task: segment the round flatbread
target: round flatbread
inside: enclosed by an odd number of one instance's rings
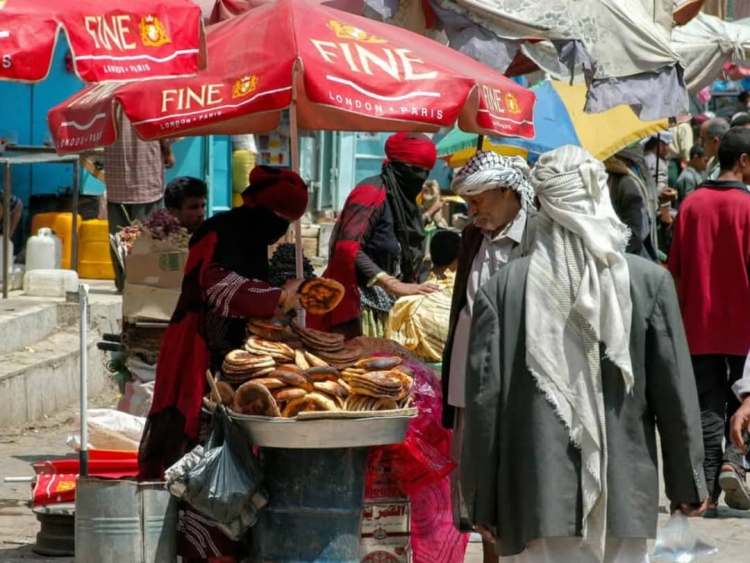
[[[276,389],[271,393],[278,402],[286,402],[295,400],[306,396],[308,394],[304,389],[296,387],[284,387],[286,388]]]
[[[329,366],[327,367],[320,367],[310,368],[306,373],[312,380],[313,382],[328,381],[336,382],[340,377],[340,372],[335,368]]]
[[[307,375],[285,370],[279,369],[271,373],[270,376],[283,382],[287,385],[302,388],[309,392],[313,391],[313,383]]]
[[[220,396],[221,402],[223,405],[231,407],[233,405],[235,394],[235,392],[231,385],[224,381],[219,381],[215,383]]]
[[[238,388],[234,398],[233,410],[238,413],[247,415],[251,415],[277,417],[281,416],[276,402],[269,390],[265,386],[253,381],[250,381],[245,383]]]
[[[328,367],[329,364],[324,361],[313,354],[305,350],[304,354],[305,358],[311,367]]]
[[[263,385],[271,391],[287,387],[286,383],[280,380],[275,378],[270,378],[263,377],[255,379],[254,378],[254,382]]]
[[[363,369],[367,371],[388,371],[398,366],[402,363],[402,359],[394,356],[395,357],[371,357],[362,359],[356,362],[355,367]]]
[[[316,411],[329,411],[339,409],[333,400],[318,393],[313,392],[308,394],[303,397],[290,401],[283,410],[282,416],[288,418],[292,418],[301,412]]]
[[[335,381],[324,381],[320,382],[314,382],[313,386],[315,391],[321,392],[334,397],[338,397],[343,399],[347,398],[349,394],[345,388]]]
[[[304,281],[301,285],[298,292],[300,305],[312,314],[324,314],[329,312],[336,308],[344,297],[345,291],[344,286],[338,282],[334,280],[323,278],[315,278]]]

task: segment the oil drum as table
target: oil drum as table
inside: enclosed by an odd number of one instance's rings
[[[409,422],[417,413],[416,408],[398,411],[382,411],[365,415],[359,413],[299,413],[298,420],[229,414],[251,443],[260,447],[260,461],[264,476],[264,485],[269,494],[269,504],[260,512],[258,522],[251,530],[252,563],[359,563],[360,541],[367,459],[370,446],[399,443],[404,440]]]
[[[269,505],[260,513],[258,522],[252,529],[252,550],[254,563],[355,563],[359,561],[361,519],[363,507],[364,481],[368,451],[367,447],[333,449],[303,449],[263,448],[260,453],[261,464],[265,478],[264,483],[270,498]]]

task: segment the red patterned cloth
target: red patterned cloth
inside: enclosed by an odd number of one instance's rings
[[[349,323],[360,317],[360,294],[357,282],[355,260],[363,239],[370,228],[373,215],[386,201],[386,190],[383,185],[377,186],[369,184],[364,184],[356,187],[348,197],[331,236],[333,246],[328,265],[323,276],[337,281],[345,287],[345,295],[340,304],[331,312],[322,316],[308,314],[306,318],[308,326],[329,332],[335,327]]]

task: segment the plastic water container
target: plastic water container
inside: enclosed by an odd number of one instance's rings
[[[87,279],[110,280],[114,279],[114,272],[110,252],[109,229],[107,220],[94,219],[83,222],[79,231],[78,250],[78,273],[80,278]]]
[[[242,193],[247,187],[249,183],[249,175],[251,171],[255,166],[256,162],[256,155],[252,152],[248,150],[234,150],[232,157],[232,185],[234,193]]]
[[[10,257],[8,267],[8,275],[12,273],[13,269],[15,256],[14,255],[14,250],[13,241],[11,240],[9,241],[10,253]],[[0,279],[5,279],[6,276],[2,275],[2,266],[4,254],[4,239],[2,235],[0,235]]]
[[[60,269],[60,261],[58,261],[58,246],[55,242],[55,237],[50,228],[40,228],[37,235],[30,237],[27,242],[26,249],[26,257],[25,272],[41,269]],[[62,247],[60,241],[60,253]]]
[[[32,219],[31,233],[36,233],[42,228],[48,228],[52,230],[56,236],[60,238],[62,242],[61,268],[69,270],[72,266],[72,252],[73,236],[72,223],[73,217],[72,213],[66,212],[50,212],[35,215]],[[83,219],[79,214],[77,220],[77,226],[79,233]]]
[[[23,288],[25,294],[31,296],[64,298],[68,292],[78,292],[78,275],[75,271],[60,269],[37,269],[39,270],[27,271],[24,275]]]

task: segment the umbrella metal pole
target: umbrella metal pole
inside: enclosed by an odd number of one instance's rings
[[[79,284],[79,307],[80,317],[79,324],[80,338],[79,347],[80,367],[79,371],[80,377],[80,436],[81,442],[80,446],[79,459],[80,469],[78,474],[82,477],[88,476],[88,438],[87,415],[88,396],[87,381],[87,340],[88,306],[88,285],[84,284]]]
[[[297,112],[296,94],[290,106],[290,132],[291,154],[292,168],[298,175],[300,172]],[[295,262],[296,278],[301,280],[304,276],[303,248],[302,239],[302,230],[301,219],[297,219],[294,224],[295,244]],[[298,309],[298,322],[300,326],[305,327],[305,313],[303,309]]]
[[[3,299],[8,299],[10,279],[9,273],[10,267],[10,230],[11,212],[10,208],[11,196],[11,166],[6,162],[4,170],[3,212],[3,258],[2,263],[3,273],[2,277],[3,283]]]
[[[73,180],[72,203],[72,238],[71,261],[71,269],[77,272],[78,260],[78,218],[79,196],[79,181],[80,159],[73,164]]]

